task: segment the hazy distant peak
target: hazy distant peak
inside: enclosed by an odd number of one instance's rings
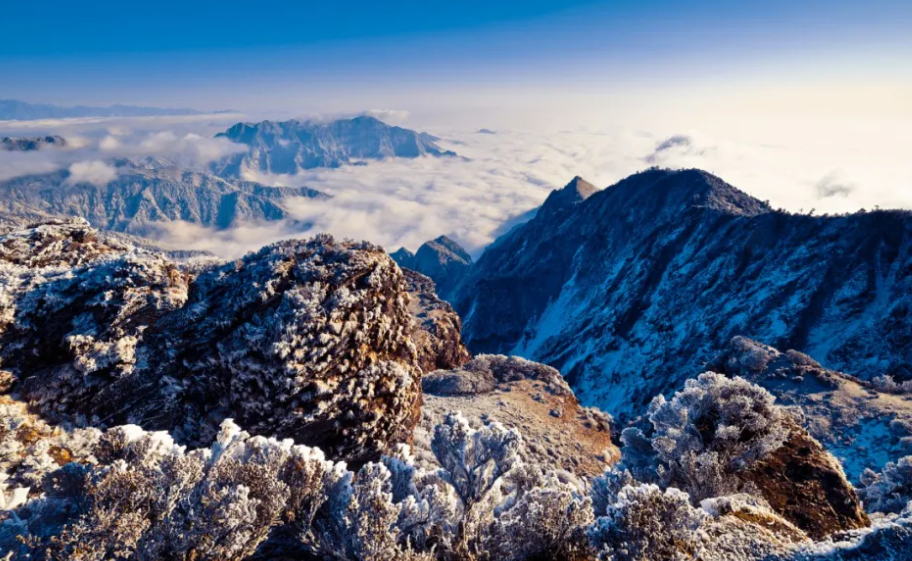
[[[304,169],[333,168],[369,160],[380,160],[390,158],[414,158],[424,156],[456,156],[453,152],[445,150],[436,144],[437,138],[431,135],[387,124],[372,116],[364,116],[326,121],[314,120],[263,121],[258,123],[238,123],[216,136],[249,146],[247,152],[234,154],[213,165],[213,170],[220,175],[239,177],[245,169],[278,174],[295,174]]]
[[[445,235],[442,235],[435,239],[425,243],[419,250],[420,253],[423,247],[433,250],[435,253],[448,256],[448,260],[456,260],[468,264],[472,263],[472,258],[465,249],[454,240]]]
[[[63,147],[67,145],[66,141],[63,137],[57,136],[45,136],[41,137],[22,137],[18,138],[4,137],[0,140],[0,150],[9,151],[33,151],[51,147]]]

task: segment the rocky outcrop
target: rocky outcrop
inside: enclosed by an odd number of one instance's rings
[[[414,446],[417,457],[428,465],[433,465],[433,456],[430,451],[430,440],[435,425],[440,423],[449,412],[460,411],[472,423],[478,426],[486,420],[494,420],[519,431],[525,441],[525,452],[533,463],[551,466],[582,477],[598,476],[621,456],[611,439],[611,419],[596,410],[581,407],[559,372],[552,368],[516,357],[480,355],[460,368],[433,372],[423,379],[424,399],[421,422],[416,430]]]
[[[239,123],[217,136],[248,146],[247,152],[231,155],[212,165],[214,172],[223,176],[240,177],[245,169],[277,174],[294,174],[301,170],[323,167],[337,167],[365,160],[375,160],[395,157],[414,158],[422,156],[452,156],[456,154],[439,147],[432,136],[395,126],[390,126],[373,117],[361,116],[356,118],[331,121],[303,121],[293,120],[281,122],[267,121],[256,123]]]
[[[442,236],[422,244],[414,255],[404,247],[390,255],[401,267],[414,270],[432,279],[436,286],[436,292],[442,298],[449,301],[456,288],[468,272],[472,263],[472,258],[458,243],[446,236]]]
[[[284,201],[291,198],[326,199],[327,195],[309,188],[270,187],[247,181],[229,181],[207,174],[182,170],[162,162],[149,165],[121,160],[116,167],[116,177],[103,185],[72,181],[69,171],[63,170],[46,174],[20,177],[0,182],[0,214],[29,215],[43,214],[48,216],[85,218],[95,227],[142,236],[154,235],[163,224],[180,221],[207,227],[222,229],[245,223],[283,220],[290,217]]]
[[[0,263],[32,269],[41,269],[55,267],[78,267],[105,256],[120,255],[131,250],[128,245],[113,240],[101,238],[85,219],[71,219],[69,220],[54,220],[17,230],[5,231],[0,236]]]
[[[856,482],[866,467],[879,472],[887,462],[912,453],[912,396],[883,391],[873,384],[844,373],[826,369],[810,357],[793,350],[781,352],[774,348],[743,337],[735,337],[713,361],[709,368],[714,371],[745,378],[763,387],[776,396],[779,404],[801,408],[804,424],[812,436],[839,459],[850,479]]]
[[[225,418],[234,417],[253,433],[277,435],[322,448],[333,457],[357,463],[376,457],[392,442],[408,441],[419,414],[421,372],[410,336],[413,326],[404,276],[381,248],[364,243],[338,242],[327,236],[275,244],[235,262],[205,269],[194,279],[163,256],[141,251],[102,253],[93,260],[80,258],[78,267],[68,267],[69,254],[82,255],[92,231],[64,225],[38,226],[38,232],[0,236],[0,246],[18,247],[12,258],[19,263],[54,264],[44,269],[18,264],[2,267],[2,286],[20,287],[4,292],[5,331],[0,338],[1,367],[17,382],[8,385],[49,419],[81,426],[104,427],[134,422],[148,429],[169,430],[183,443],[206,442]],[[10,240],[38,239],[32,246]]]
[[[409,310],[414,319],[411,331],[411,339],[418,353],[418,366],[425,372],[459,367],[471,358],[461,339],[461,320],[449,304],[439,299],[436,294],[433,281],[424,275],[408,269],[403,269],[403,273],[408,284]]]
[[[627,420],[641,413],[653,395],[670,391],[705,365],[737,334],[810,354],[828,368],[850,372],[862,379],[903,371],[912,363],[912,324],[905,319],[912,306],[912,213],[905,211],[862,212],[845,216],[806,216],[777,211],[704,171],[653,169],[636,174],[555,213],[542,212],[489,247],[473,266],[452,302],[464,321],[463,337],[471,352],[509,352],[556,367],[565,375],[581,400]]]

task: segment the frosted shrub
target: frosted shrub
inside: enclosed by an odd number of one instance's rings
[[[653,478],[664,486],[673,485],[688,492],[696,500],[743,491],[743,484],[735,474],[779,448],[789,435],[792,419],[789,412],[774,405],[774,397],[767,391],[740,378],[730,379],[722,375],[708,372],[686,382],[685,389],[675,394],[670,401],[661,396],[655,398],[649,407],[649,420],[653,429],[649,435],[636,428],[625,430],[622,439],[630,453],[628,462],[636,477],[649,480]]]
[[[150,559],[240,560],[252,554],[281,519],[309,528],[309,520],[326,499],[324,490],[339,470],[317,450],[282,441],[247,435],[229,420],[224,422],[216,441],[210,448],[185,452],[184,447],[175,445],[167,433],[147,433],[132,425],[107,430],[95,450],[99,464],[70,463],[47,475],[43,484],[45,495],[28,502],[0,525],[0,549],[31,551],[32,559],[100,560],[125,558]]]
[[[869,469],[865,470],[861,477],[861,484],[858,491],[866,509],[870,512],[884,512],[899,513],[909,505],[912,500],[912,456],[906,456],[895,462],[889,462],[880,473],[876,473]]]
[[[383,527],[399,513],[395,527],[397,550],[431,552],[440,560],[478,560],[569,559],[584,558],[589,550],[584,531],[592,519],[590,502],[576,486],[537,466],[525,464],[520,460],[522,441],[518,433],[492,421],[475,430],[460,414],[451,414],[436,428],[431,447],[442,469],[431,472],[415,469],[408,454],[383,459],[383,468],[366,466],[358,475],[375,481],[375,497],[387,496],[387,503],[378,502],[370,510],[385,520]]]
[[[912,380],[908,380],[903,382],[897,383],[893,377],[888,375],[884,375],[873,378],[871,382],[874,388],[882,392],[894,394],[912,394]]]
[[[320,450],[277,439],[249,435],[229,420],[224,422],[212,446],[188,451],[164,432],[147,432],[134,425],[115,427],[95,437],[84,461],[41,467],[41,483],[33,489],[9,488],[9,471],[4,473],[0,493],[5,511],[0,512],[0,551],[29,556],[29,560],[99,561],[113,559],[169,560],[180,559],[232,561],[279,552],[350,561],[467,561],[545,559],[565,560],[586,559],[591,552],[585,532],[593,520],[591,502],[573,478],[521,461],[522,441],[518,433],[494,422],[473,429],[461,415],[450,415],[436,430],[432,445],[441,469],[417,469],[407,447],[401,446],[392,454],[353,473],[344,464],[327,461]],[[19,464],[5,464],[5,469],[23,470]]]
[[[662,490],[653,484],[625,485],[619,492],[616,501],[608,506],[606,512],[595,521],[588,533],[592,546],[597,550],[599,561],[640,561],[665,560],[671,561],[691,559],[699,544],[700,535],[699,528],[710,516],[702,510],[692,507],[688,494],[673,488]]]

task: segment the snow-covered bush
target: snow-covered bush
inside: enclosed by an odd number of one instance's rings
[[[710,516],[701,509],[693,507],[687,494],[675,488],[661,489],[653,484],[625,485],[619,492],[616,501],[608,506],[606,512],[595,521],[588,534],[593,547],[597,550],[600,561],[637,561],[666,560],[671,561],[692,559],[701,539],[699,528]]]
[[[874,388],[882,392],[894,394],[908,394],[912,393],[912,380],[908,380],[903,382],[897,383],[893,377],[889,375],[884,375],[873,378],[871,382]]]
[[[668,401],[661,395],[655,398],[649,407],[650,435],[637,428],[625,429],[622,439],[625,444],[625,461],[638,479],[653,480],[664,486],[672,485],[688,492],[694,500],[736,493],[744,490],[744,483],[735,474],[779,448],[788,437],[793,420],[790,412],[775,405],[773,396],[764,389],[739,378],[731,379],[719,374],[708,372],[686,382],[685,388]]]
[[[5,464],[0,495],[5,512],[0,513],[0,549],[36,560],[65,559],[82,561],[116,559],[171,560],[239,560],[273,550],[294,551],[315,557],[351,561],[372,561],[582,559],[590,552],[585,532],[592,519],[591,503],[572,478],[521,462],[522,441],[518,433],[493,422],[474,429],[457,413],[437,427],[432,447],[442,468],[434,470],[418,469],[406,446],[353,474],[344,463],[327,462],[321,450],[261,436],[251,436],[229,420],[224,422],[214,443],[208,448],[187,451],[164,432],[147,432],[133,425],[112,428],[93,440],[90,453],[77,462],[42,466],[43,477],[34,489],[8,487],[8,478],[24,469],[18,464]]]
[[[289,521],[307,529],[314,514],[326,499],[325,489],[345,472],[326,460],[319,450],[263,437],[251,437],[229,420],[224,422],[216,441],[210,448],[187,452],[165,433],[147,433],[132,425],[107,430],[96,447],[97,464],[70,463],[47,475],[43,484],[44,493],[19,508],[0,525],[0,548],[32,552],[30,559],[104,560],[121,558],[154,559],[240,560],[253,553],[280,520]]]
[[[889,462],[879,474],[867,468],[862,475],[858,492],[864,503],[865,508],[870,512],[887,512],[898,513],[912,504],[912,456],[906,456],[895,462]]]

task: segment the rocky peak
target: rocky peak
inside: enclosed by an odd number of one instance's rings
[[[661,218],[678,216],[691,209],[705,209],[740,216],[754,216],[772,211],[768,204],[754,198],[710,173],[699,169],[685,169],[679,170],[651,168],[629,176],[603,191],[599,198],[600,202],[619,206],[629,213]]]
[[[456,262],[468,265],[472,263],[472,258],[457,242],[446,236],[442,235],[435,239],[427,242],[421,246],[415,256],[417,261],[420,263],[425,260],[435,259],[438,263],[443,263]]]
[[[553,190],[539,209],[538,214],[542,216],[550,215],[577,204],[589,198],[593,194],[600,190],[599,189],[579,176],[577,176],[561,189]]]
[[[415,270],[415,254],[404,247],[401,247],[389,256],[402,268]]]

